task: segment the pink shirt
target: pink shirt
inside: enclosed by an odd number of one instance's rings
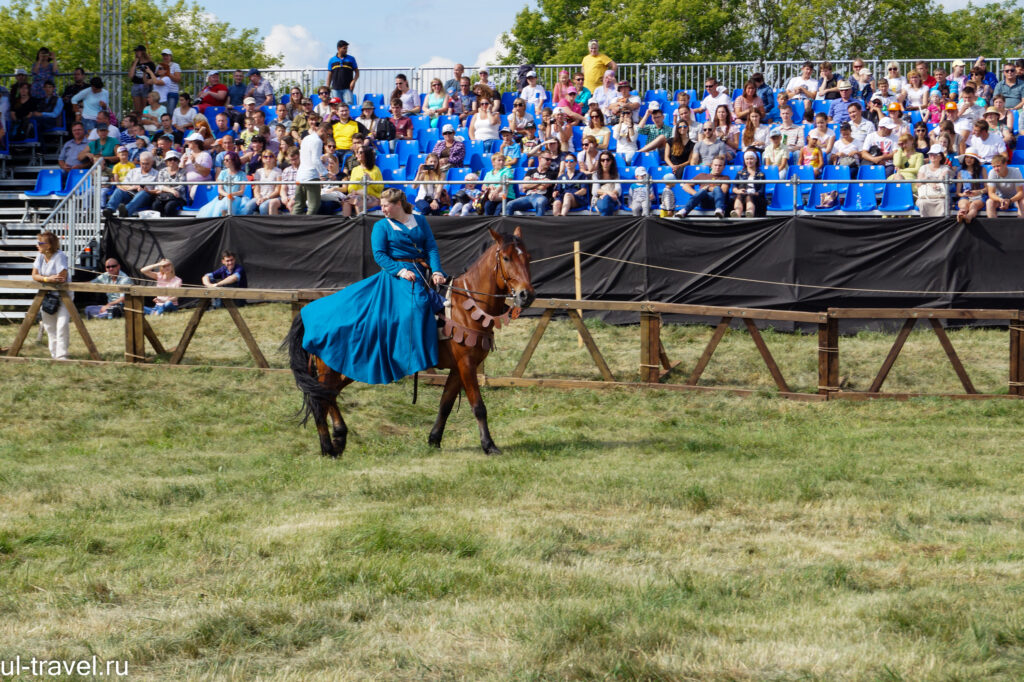
[[[165,278],[162,273],[158,273],[157,282],[156,287],[181,287],[183,283],[180,277]],[[156,296],[154,300],[155,305],[160,305],[170,303],[177,305],[178,300],[176,296],[171,297],[167,296]]]

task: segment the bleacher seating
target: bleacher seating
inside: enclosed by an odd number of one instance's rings
[[[63,186],[62,181],[62,171],[59,169],[43,169],[38,173],[34,188],[23,193],[23,198],[55,198],[61,190]]]
[[[916,207],[912,192],[911,184],[907,183],[890,183],[884,185],[879,211],[884,215],[906,215],[916,212]]]

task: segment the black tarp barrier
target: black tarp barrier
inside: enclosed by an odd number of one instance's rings
[[[539,297],[575,298],[572,255],[542,260],[572,251],[573,241],[581,241],[581,251],[602,257],[582,257],[583,298],[598,300],[646,300],[707,305],[822,311],[830,307],[911,307],[1020,308],[1024,297],[1016,293],[942,294],[949,291],[998,292],[1024,289],[1021,275],[1024,258],[1024,219],[978,219],[968,226],[951,219],[845,219],[838,217],[789,217],[754,220],[687,221],[626,217],[516,217],[430,218],[446,272],[460,274],[491,241],[487,227],[506,233],[521,225],[526,245],[534,258],[533,281]],[[138,267],[167,256],[186,283],[199,283],[203,274],[217,267],[221,249],[235,250],[246,269],[250,286],[261,288],[338,288],[378,271],[369,247],[374,217],[281,217],[156,220],[108,220],[103,253],[120,259],[129,275],[139,276]],[[636,322],[635,313],[609,313],[602,316],[610,322]]]

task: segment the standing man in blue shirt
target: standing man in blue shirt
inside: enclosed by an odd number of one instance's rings
[[[332,96],[340,99],[351,106],[355,105],[354,87],[359,77],[359,70],[355,58],[348,54],[348,42],[340,39],[337,44],[337,54],[329,60],[328,65],[329,74],[326,85],[332,89]]]

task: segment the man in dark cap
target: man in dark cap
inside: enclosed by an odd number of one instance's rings
[[[337,43],[337,53],[328,62],[328,74],[326,85],[331,88],[333,97],[338,98],[350,106],[355,104],[354,87],[359,77],[359,71],[356,60],[348,52],[349,42],[340,39]]]

